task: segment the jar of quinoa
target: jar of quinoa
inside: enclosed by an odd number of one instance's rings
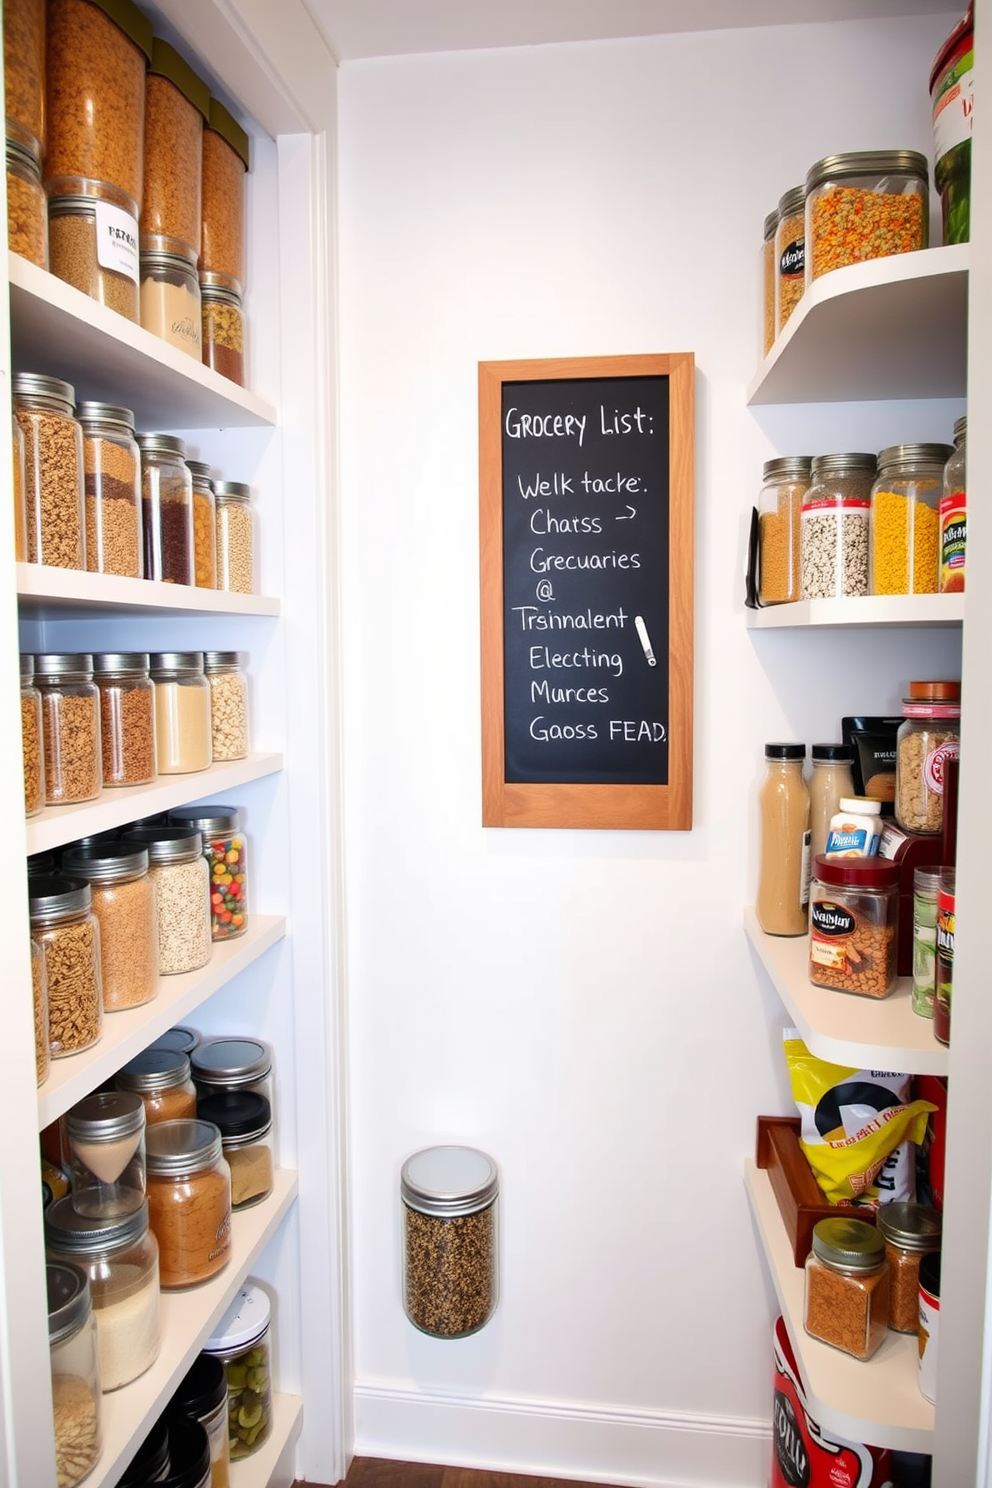
[[[908,149],[842,153],[819,160],[806,176],[806,286],[828,271],[858,262],[927,248],[929,227],[929,174],[926,156]]]
[[[151,827],[131,830],[125,833],[123,842],[147,848],[151,875],[155,885],[158,916],[158,970],[160,975],[175,975],[199,969],[209,961],[211,952],[209,872],[204,858],[200,833],[186,828]]]
[[[140,458],[134,430],[134,414],[127,408],[102,402],[82,401],[76,405],[76,416],[82,429],[84,474],[87,567],[89,571],[139,578],[143,576]]]
[[[245,176],[250,166],[249,137],[219,101],[210,97],[208,125],[203,134],[202,224],[199,270],[222,277],[216,281],[239,294],[243,293],[246,271],[245,242],[246,227],[245,204]]]
[[[49,268],[48,247],[47,203],[42,185],[40,148],[35,145],[23,145],[8,137],[6,141],[6,177],[8,224],[8,247],[43,270]]]
[[[25,440],[25,461],[28,561],[47,565],[86,570],[83,510],[83,455],[81,430],[73,415],[75,392],[72,385],[58,378],[16,371],[12,378],[14,410]]]
[[[232,481],[214,481],[217,533],[218,590],[249,594],[254,593],[254,529],[250,487],[244,483]]]
[[[146,82],[145,117],[144,181],[140,225],[142,251],[152,250],[191,256],[194,264],[200,248],[200,233],[203,127],[209,113],[210,97],[206,84],[170,44],[157,37],[153,40],[151,62]]]

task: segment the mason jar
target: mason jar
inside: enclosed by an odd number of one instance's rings
[[[221,591],[254,594],[254,537],[250,487],[244,483],[229,481],[214,481],[217,530],[217,559],[218,571],[217,588]]]
[[[242,388],[245,384],[245,319],[241,294],[228,286],[224,277],[205,273],[200,275],[202,327],[202,359],[205,364]]]
[[[87,1273],[97,1331],[102,1392],[111,1392],[143,1374],[154,1363],[160,1348],[160,1302],[157,1241],[149,1229],[147,1202],[127,1217],[97,1218],[78,1213],[69,1195],[50,1204],[44,1215],[46,1250],[49,1260],[74,1263]]]
[[[941,1244],[942,1220],[937,1210],[927,1205],[902,1201],[879,1204],[876,1225],[885,1240],[885,1249],[890,1275],[889,1327],[903,1333],[917,1334],[919,1321],[920,1262],[925,1254],[939,1251]]]
[[[83,506],[83,454],[81,429],[73,416],[75,391],[72,385],[58,378],[23,372],[12,373],[13,408],[25,440],[25,457],[28,561],[56,567],[86,570]]]
[[[938,592],[940,563],[939,508],[942,493],[944,466],[952,450],[945,444],[916,443],[886,447],[878,455],[878,474],[872,490],[871,541],[872,592],[876,594],[930,594]]]
[[[776,279],[775,284],[775,336],[779,336],[802,297],[805,289],[805,185],[800,185],[783,194],[779,204],[779,215],[775,238]]]
[[[204,674],[202,653],[198,652],[151,653],[150,670],[155,686],[156,752],[159,774],[179,774],[206,770],[212,761],[210,686]]]
[[[148,850],[135,845],[118,842],[69,848],[62,855],[61,872],[90,883],[93,910],[100,927],[101,967],[104,1011],[108,1013],[144,1005],[158,993],[158,934],[155,886],[149,875]]]
[[[46,798],[43,753],[43,730],[40,694],[34,685],[34,655],[22,653],[20,657],[20,705],[25,807],[25,817],[35,816],[44,808]]]
[[[149,1219],[159,1245],[161,1287],[169,1289],[196,1285],[223,1270],[231,1256],[231,1175],[222,1155],[220,1132],[207,1121],[183,1119],[156,1123],[147,1132],[148,1197]]]
[[[102,1019],[102,994],[98,922],[91,909],[91,893],[89,883],[56,875],[32,874],[28,876],[29,910],[32,936],[44,953],[48,1003],[48,1034],[51,1057],[58,1058],[74,1054],[92,1046],[100,1038]]]
[[[269,1100],[252,1092],[225,1092],[201,1098],[198,1105],[199,1117],[216,1125],[221,1133],[224,1156],[231,1170],[233,1210],[238,1210],[258,1204],[271,1193],[275,1178],[271,1109]]]
[[[192,1054],[191,1063],[194,1080],[200,1099],[216,1093],[249,1092],[263,1096],[273,1110],[272,1049],[265,1041],[249,1037],[218,1037],[204,1040]]]
[[[859,452],[821,455],[813,458],[809,485],[803,499],[801,522],[801,599],[863,596],[869,594],[870,572],[869,554],[872,482],[877,468],[876,456]]]
[[[44,270],[48,269],[48,238],[47,205],[41,177],[41,150],[37,143],[20,143],[8,135],[6,139],[6,179],[9,249]]]
[[[203,840],[203,849],[210,875],[211,932],[213,941],[223,941],[243,935],[248,927],[248,886],[246,840],[240,826],[240,809],[222,804],[174,808],[170,813],[170,820],[175,826],[200,832]]]
[[[218,1327],[217,1332],[204,1343],[204,1352],[222,1362],[226,1373],[228,1422],[231,1461],[235,1462],[250,1455],[261,1447],[270,1434],[272,1421],[272,1388],[270,1354],[268,1337],[271,1313],[269,1298],[259,1285],[248,1284],[239,1292]]]
[[[211,692],[212,752],[214,761],[244,759],[249,752],[248,719],[248,681],[243,669],[246,654],[236,651],[206,651],[204,655],[204,667]]]
[[[48,219],[50,269],[54,275],[135,324],[139,322],[139,271],[137,211],[126,195],[106,183],[82,178],[60,183],[56,193],[49,184]]]
[[[420,1150],[405,1161],[401,1173],[401,1196],[403,1216],[403,1306],[408,1318],[420,1331],[439,1338],[460,1338],[480,1330],[492,1316],[498,1301],[498,1169],[492,1158],[477,1149],[461,1146],[442,1146]]]
[[[153,827],[132,829],[125,833],[123,842],[147,848],[149,858],[149,871],[155,887],[158,916],[158,969],[160,975],[180,974],[198,969],[207,963],[211,952],[209,872],[204,858],[200,833],[186,828]]]
[[[77,1264],[49,1262],[46,1267],[50,1361],[53,1400],[55,1460],[59,1488],[74,1488],[90,1473],[101,1453],[101,1386],[97,1336],[87,1275]]]
[[[117,1089],[138,1094],[144,1102],[147,1126],[168,1120],[196,1118],[196,1091],[192,1080],[188,1056],[178,1051],[151,1045],[117,1071],[114,1082]]]
[[[899,826],[908,833],[936,836],[943,830],[944,769],[947,761],[958,757],[960,730],[960,684],[955,681],[910,681],[908,695],[903,701],[903,722],[897,734],[896,751],[895,814]]]
[[[181,1413],[199,1422],[205,1430],[209,1441],[211,1468],[211,1488],[230,1488],[230,1452],[228,1428],[228,1396],[226,1372],[222,1360],[201,1351],[172,1395],[169,1409],[175,1413]]]
[[[88,571],[137,578],[143,577],[140,455],[134,432],[134,415],[129,408],[101,402],[83,401],[76,405],[76,416],[82,429],[85,497],[86,549]]]
[[[134,786],[151,783],[157,776],[155,720],[155,690],[149,674],[149,654],[137,653],[98,653],[94,655],[94,675],[100,698],[102,777],[104,787]]]
[[[93,681],[93,659],[89,653],[56,653],[35,655],[35,682],[41,696],[46,797],[47,805],[73,804],[90,800],[99,795],[102,782],[102,763],[99,692]]]
[[[146,1189],[145,1129],[144,1107],[140,1097],[131,1093],[105,1090],[90,1094],[70,1109],[65,1118],[70,1157],[71,1203],[79,1214],[98,1219],[118,1218],[135,1213],[144,1204]]]
[[[812,1336],[861,1360],[868,1360],[884,1342],[888,1331],[889,1277],[884,1238],[876,1228],[860,1220],[840,1217],[820,1220],[813,1229],[812,1247],[805,1264],[804,1330]]]
[[[802,505],[811,477],[812,458],[808,456],[789,456],[766,461],[763,468],[763,485],[759,499],[759,544],[760,556],[759,600],[762,605],[794,602],[800,598],[800,550]]]
[[[954,448],[945,465],[939,509],[940,543],[940,593],[964,592],[965,584],[967,529],[967,418],[963,416],[956,420],[953,429]]]
[[[775,249],[775,232],[778,221],[778,209],[765,216],[763,227],[762,269],[763,291],[763,323],[762,356],[767,356],[772,347],[775,337],[775,295],[777,272]]]
[[[929,171],[926,156],[910,149],[841,153],[821,159],[806,174],[806,286],[825,273],[848,264],[927,248],[929,227]]]
[[[185,1025],[175,1025],[157,1037],[147,1048],[152,1049],[163,1049],[184,1054],[189,1058],[201,1041],[199,1031]]]
[[[142,512],[144,537],[145,577],[162,582],[192,586],[194,575],[194,556],[191,476],[185,462],[185,444],[180,438],[160,434],[138,434],[138,442],[141,453],[142,481]]]
[[[140,315],[143,328],[199,361],[201,357],[201,316],[200,293],[195,254],[146,250],[142,248],[140,256]]]
[[[194,537],[195,582],[198,587],[213,589],[217,587],[216,538],[216,522],[214,497],[209,465],[205,462],[188,459],[186,463],[192,476]]]

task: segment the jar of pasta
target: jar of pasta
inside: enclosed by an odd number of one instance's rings
[[[47,981],[43,947],[32,939],[30,943],[30,953],[33,999],[33,1013],[36,1065],[36,1084],[40,1087],[48,1076],[50,1069],[50,1053],[48,1035],[48,1016]]]
[[[93,680],[93,659],[88,653],[57,653],[35,655],[35,683],[41,695],[46,799],[48,805],[70,804],[94,799],[100,792],[102,781],[99,694]]]
[[[259,1449],[268,1438],[272,1425],[271,1372],[268,1336],[271,1313],[269,1298],[259,1285],[248,1284],[240,1291],[219,1325],[217,1332],[204,1343],[204,1352],[220,1360],[225,1368],[228,1396],[228,1423],[231,1461],[238,1461]]]
[[[202,653],[196,652],[151,653],[150,670],[155,687],[156,751],[159,774],[180,774],[206,770],[212,762],[212,741],[210,687],[204,674]]]
[[[115,1077],[115,1088],[140,1095],[145,1105],[146,1124],[151,1125],[162,1121],[196,1117],[196,1093],[191,1076],[188,1056],[177,1051],[150,1046],[120,1069]]]
[[[199,270],[222,277],[217,280],[240,295],[244,291],[246,270],[245,253],[246,216],[245,209],[245,177],[250,161],[248,136],[219,101],[210,97],[208,125],[203,136],[202,209],[202,230]]]
[[[210,478],[210,466],[205,462],[187,459],[187,465],[192,476],[194,539],[195,578],[196,586],[213,589],[217,587],[216,523],[213,487]]]
[[[824,273],[857,262],[927,248],[929,227],[929,171],[926,156],[910,149],[843,153],[823,158],[812,167],[806,176],[806,281],[808,286]]]
[[[249,752],[248,721],[248,681],[243,669],[246,654],[234,651],[206,651],[204,655],[204,668],[211,691],[212,750],[214,761],[244,759]]]
[[[46,799],[42,740],[43,732],[40,694],[34,685],[34,657],[29,654],[20,654],[20,703],[25,805],[25,816],[30,817],[37,815],[44,807]]]
[[[198,1114],[201,1119],[214,1123],[221,1133],[224,1156],[231,1170],[232,1188],[232,1205],[235,1210],[252,1206],[268,1196],[274,1185],[274,1164],[271,1110],[269,1102],[265,1097],[249,1092],[228,1092],[205,1097],[199,1101]]]
[[[960,729],[960,684],[956,681],[912,681],[909,685],[909,694],[903,701],[903,722],[897,734],[895,799],[895,814],[898,824],[908,833],[937,836],[943,827],[944,771],[946,760],[958,758]]]
[[[6,178],[9,248],[41,269],[48,270],[48,232],[47,203],[42,184],[40,146],[19,143],[8,136],[6,140]]]
[[[246,840],[241,828],[239,808],[221,804],[207,804],[198,806],[174,808],[170,813],[170,820],[175,826],[202,833],[204,855],[210,872],[211,921],[213,941],[222,941],[243,935],[248,927],[248,882]]]
[[[86,554],[88,571],[138,578],[143,577],[140,456],[134,433],[134,415],[129,408],[101,402],[81,401],[75,411],[82,431],[85,496]]]
[[[85,181],[86,194],[74,193],[48,196],[49,252],[51,272],[94,300],[135,323],[139,321],[139,268],[137,212],[127,197],[111,185]]]
[[[158,917],[158,970],[160,975],[180,974],[198,969],[207,963],[211,954],[209,872],[204,858],[200,833],[186,828],[152,827],[126,831],[123,842],[147,848],[151,875],[155,887]]]
[[[766,461],[764,465],[764,483],[759,499],[759,536],[760,558],[759,600],[761,605],[793,602],[800,598],[800,549],[802,504],[811,479],[812,459],[808,456],[789,456]]]
[[[159,1244],[161,1287],[167,1289],[195,1285],[218,1273],[229,1262],[231,1242],[231,1175],[222,1155],[220,1132],[209,1123],[199,1120],[181,1119],[157,1123],[147,1131],[148,1200],[149,1222]]]
[[[100,695],[101,741],[103,783],[105,787],[131,786],[150,783],[157,777],[154,686],[149,677],[149,653],[97,653],[94,657],[94,676]]]
[[[153,40],[151,62],[146,82],[144,173],[140,226],[143,249],[182,253],[192,258],[194,271],[200,244],[203,128],[209,112],[209,90],[201,78],[169,43],[157,37]]]
[[[49,1342],[54,1421],[55,1464],[59,1488],[74,1488],[89,1474],[99,1458],[102,1446],[100,1397],[101,1389],[97,1335],[87,1275],[79,1266],[65,1262],[49,1262],[46,1267]]]
[[[145,577],[167,583],[193,585],[195,569],[194,558],[192,479],[185,462],[185,444],[180,438],[160,434],[139,434],[138,441],[141,453]]]
[[[15,413],[11,419],[12,441],[12,480],[14,503],[14,560],[19,563],[28,560],[25,447],[24,435]]]
[[[893,446],[882,450],[878,457],[878,474],[872,491],[871,542],[872,593],[878,594],[932,594],[938,591],[940,561],[939,516],[944,466],[953,449],[948,445],[919,443]]]
[[[154,885],[150,878],[147,849],[118,842],[66,849],[62,857],[61,872],[90,883],[93,911],[99,923],[104,1012],[113,1012],[143,1005],[154,998],[158,990],[158,938],[157,909]]]
[[[226,285],[225,276],[201,274],[200,285],[202,324],[202,358],[204,363],[239,386],[245,386],[245,320],[241,295]]]
[[[253,523],[250,487],[244,483],[229,481],[214,481],[217,529],[218,590],[249,594],[254,593]]]
[[[53,566],[85,570],[83,503],[83,455],[81,430],[73,415],[75,392],[71,384],[57,378],[25,372],[12,373],[13,408],[25,439],[25,457],[28,561]]]

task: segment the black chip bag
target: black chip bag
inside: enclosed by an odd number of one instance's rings
[[[853,758],[852,775],[856,794],[881,800],[883,817],[894,815],[896,752],[896,739],[898,730],[903,721],[901,717],[859,716],[845,716],[842,720],[842,735],[844,743],[851,749]]]

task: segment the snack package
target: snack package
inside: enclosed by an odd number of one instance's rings
[[[842,717],[842,735],[844,743],[852,750],[853,758],[852,774],[856,794],[882,800],[882,816],[894,815],[896,752],[896,737],[903,720],[899,717],[863,716]]]
[[[930,1101],[911,1099],[912,1075],[837,1066],[812,1056],[794,1028],[784,1030],[783,1040],[793,1096],[801,1119],[800,1144],[822,1191],[832,1204],[880,1203],[898,1200],[912,1203],[916,1198],[914,1145],[924,1141],[928,1113],[936,1109]]]

